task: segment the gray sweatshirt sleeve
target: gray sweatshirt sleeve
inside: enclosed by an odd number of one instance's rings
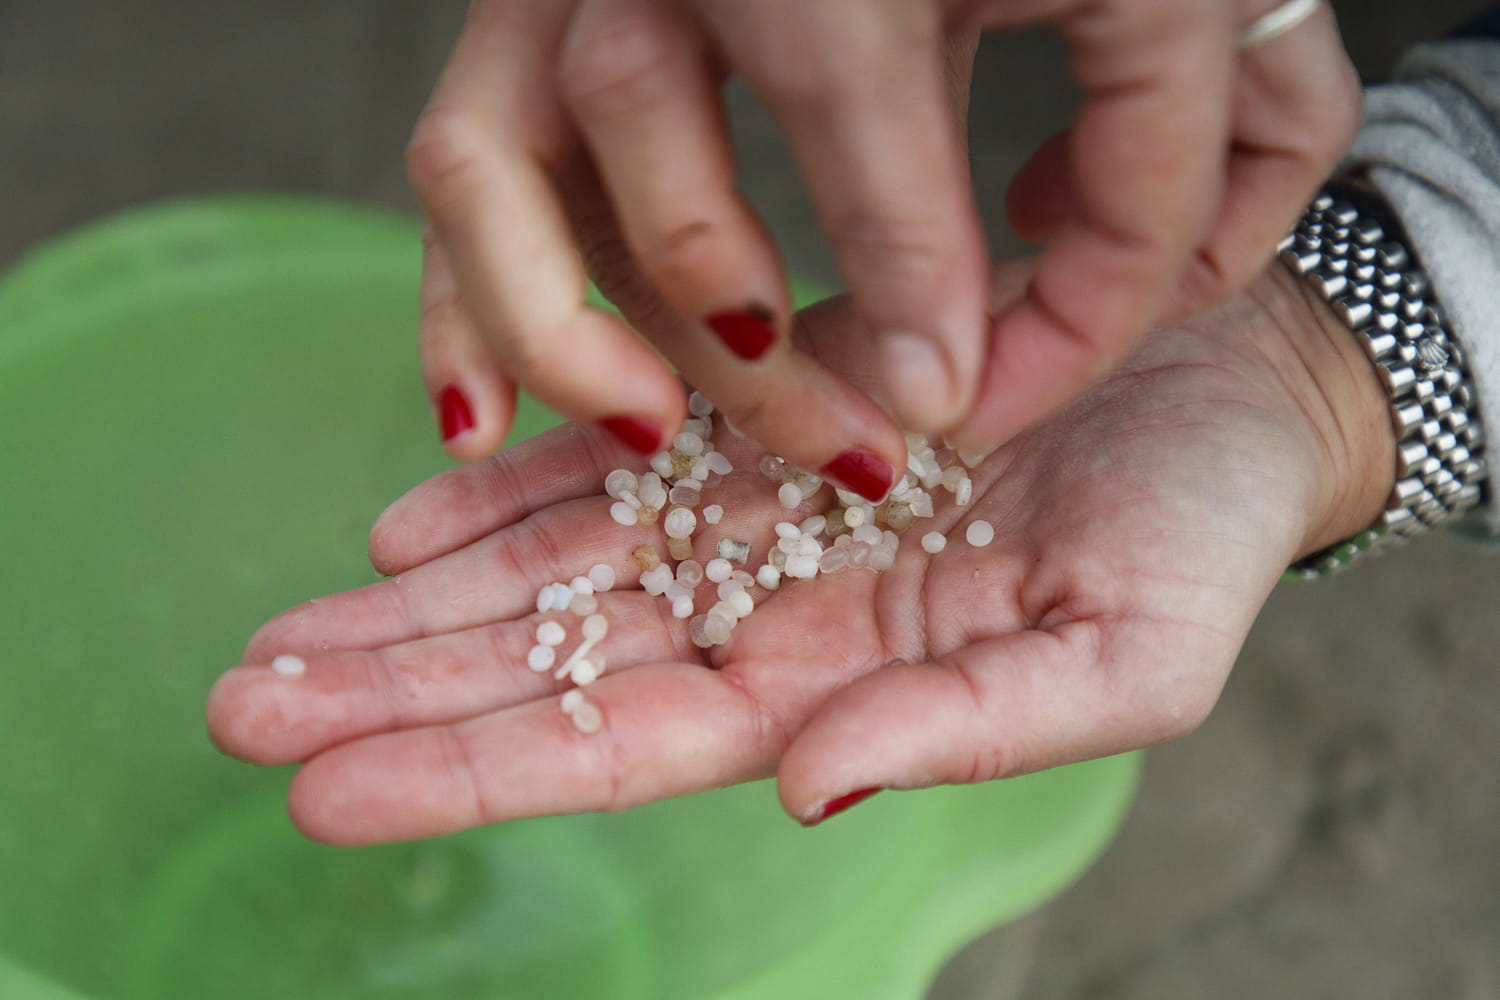
[[[1407,54],[1393,83],[1368,90],[1365,121],[1343,167],[1364,168],[1395,211],[1433,284],[1434,292],[1467,355],[1487,436],[1486,452],[1493,476],[1485,504],[1461,527],[1500,540],[1500,406],[1500,39],[1472,38],[1420,45]]]

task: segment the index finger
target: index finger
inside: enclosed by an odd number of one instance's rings
[[[1149,4],[1117,2],[1074,8],[1059,26],[1072,52],[1074,72],[1086,93],[1071,138],[1073,216],[1043,255],[1023,297],[992,320],[991,346],[978,402],[952,439],[969,446],[989,446],[1008,438],[1065,404],[1105,371],[1155,319],[1215,217],[1224,180],[1234,54],[1233,20],[1223,5],[1173,0]]]

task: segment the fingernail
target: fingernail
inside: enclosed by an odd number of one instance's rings
[[[878,345],[882,366],[901,416],[917,430],[930,432],[942,429],[949,420],[953,391],[948,365],[939,347],[929,338],[913,333],[891,332],[880,335]]]
[[[894,470],[887,462],[870,452],[861,450],[851,450],[843,453],[822,467],[821,471],[824,476],[835,480],[846,489],[852,490],[873,503],[880,502],[889,491],[894,481]]]
[[[663,432],[660,426],[654,422],[644,418],[628,415],[619,415],[600,419],[599,425],[627,446],[643,455],[652,455],[660,450]]]
[[[817,825],[867,799],[883,789],[879,787],[869,787],[854,791],[827,801],[817,808],[809,818],[803,821],[803,825],[809,827]]]
[[[447,443],[459,435],[474,428],[476,424],[469,402],[457,385],[448,385],[442,389],[439,398],[440,428],[443,442]]]
[[[758,306],[750,306],[742,310],[721,312],[705,318],[704,322],[735,355],[746,360],[754,360],[766,353],[776,338],[772,315],[769,310]]]

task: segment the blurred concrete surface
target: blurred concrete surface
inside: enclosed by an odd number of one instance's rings
[[[933,985],[933,1000],[1024,996],[1036,1000],[1223,998],[1500,998],[1500,558],[1448,538],[1433,538],[1330,582],[1278,590],[1256,626],[1214,716],[1198,734],[1151,753],[1142,795],[1119,841],[1095,869],[1057,902],[967,948]],[[405,138],[462,18],[462,5],[368,0],[278,0],[248,5],[151,0],[128,4],[7,0],[0,4],[0,268],[36,243],[110,211],[187,192],[258,189],[324,193],[414,210],[400,160]],[[976,186],[997,253],[1017,252],[999,211],[1005,181],[1033,145],[1065,123],[1074,101],[1054,43],[1042,33],[987,40],[976,79],[972,127]],[[792,169],[764,115],[735,91],[736,140],[747,167],[742,184],[780,240],[791,268],[833,284],[838,278]],[[1336,3],[1350,48],[1367,79],[1380,79],[1406,41],[1435,36],[1483,5],[1477,0],[1352,0]]]

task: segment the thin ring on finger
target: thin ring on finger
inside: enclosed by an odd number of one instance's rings
[[[1287,0],[1275,8],[1255,19],[1240,32],[1236,40],[1236,48],[1242,52],[1260,46],[1295,29],[1309,19],[1322,4],[1322,0]]]

